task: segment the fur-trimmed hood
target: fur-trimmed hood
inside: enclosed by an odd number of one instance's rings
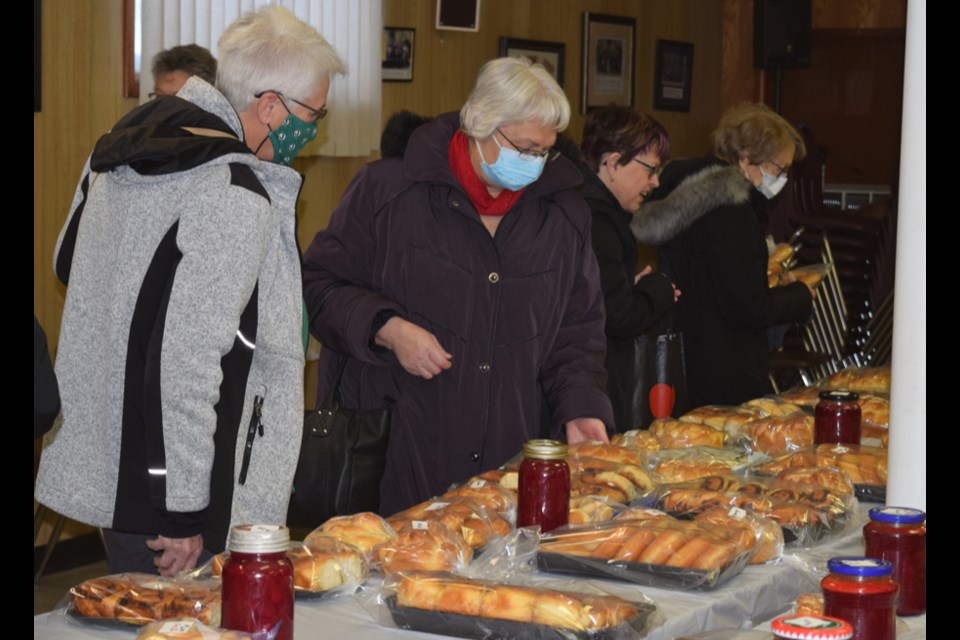
[[[631,222],[631,229],[637,240],[644,244],[659,245],[677,236],[705,214],[721,206],[740,205],[750,200],[751,185],[734,167],[727,165],[712,165],[688,176],[662,200],[644,203]]]

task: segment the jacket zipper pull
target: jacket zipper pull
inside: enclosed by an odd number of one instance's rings
[[[244,485],[248,471],[253,444],[257,433],[262,437],[264,430],[262,422],[262,413],[263,397],[259,396],[255,396],[243,454],[241,470],[238,481],[240,485]]]

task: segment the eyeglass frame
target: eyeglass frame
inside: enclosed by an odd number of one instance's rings
[[[561,155],[559,151],[552,147],[541,152],[530,149],[522,149],[517,145],[498,128],[494,131],[500,134],[514,149],[522,158],[530,160],[546,159],[547,162],[551,162]]]
[[[777,178],[788,175],[791,168],[790,166],[782,167],[776,163],[771,160],[767,160],[759,164],[765,163],[771,165],[776,168],[778,172],[775,177]]]
[[[308,122],[313,123],[318,123],[327,116],[328,110],[326,106],[316,109],[294,98],[288,96],[277,90],[268,89],[257,93],[253,96],[258,99],[266,93],[274,93],[279,96],[284,107],[290,112],[289,107],[285,104],[284,99],[288,100],[306,109],[316,115]]]
[[[662,173],[664,166],[663,164],[659,164],[655,166],[653,166],[642,160],[635,157],[630,159],[635,162],[636,162],[647,169],[649,173],[649,178],[659,177]]]

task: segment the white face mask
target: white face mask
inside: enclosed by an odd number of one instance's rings
[[[766,173],[761,166],[762,182],[757,188],[766,198],[771,199],[778,195],[787,182],[787,175],[785,174],[775,177],[771,174]]]

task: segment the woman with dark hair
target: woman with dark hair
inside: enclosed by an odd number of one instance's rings
[[[630,228],[631,219],[649,193],[658,186],[660,170],[670,151],[670,139],[664,127],[653,118],[626,107],[611,105],[591,112],[585,123],[581,151],[584,163],[584,183],[582,194],[592,210],[592,243],[599,265],[606,315],[607,353],[605,363],[608,374],[608,388],[618,432],[648,425],[639,424],[643,416],[633,416],[632,400],[635,383],[634,360],[634,340],[637,336],[665,328],[670,309],[679,293],[669,280],[661,274],[652,274],[650,265],[637,274],[637,245]]]
[[[786,120],[762,104],[744,104],[726,111],[713,135],[715,156],[671,161],[661,176],[661,185],[631,227],[639,240],[660,246],[660,266],[685,293],[673,314],[677,327],[684,335],[689,401],[695,406],[710,404],[737,404],[773,391],[769,381],[767,327],[806,320],[812,309],[812,291],[800,281],[769,289],[766,274],[768,255],[763,233],[767,204],[785,185],[791,164],[806,153],[800,135]]]

